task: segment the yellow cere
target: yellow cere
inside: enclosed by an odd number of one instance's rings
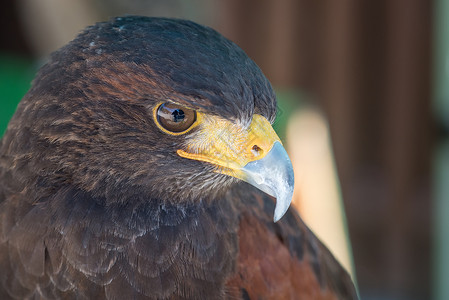
[[[197,112],[198,124],[198,130],[191,134],[188,138],[184,150],[180,149],[177,152],[179,156],[190,159],[208,162],[217,166],[217,172],[223,173],[240,179],[244,179],[244,174],[240,170],[248,163],[263,158],[271,149],[276,141],[281,141],[266,118],[260,115],[255,114],[249,127],[246,128],[243,126],[221,118],[216,116],[208,115]]]

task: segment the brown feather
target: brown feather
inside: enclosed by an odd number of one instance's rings
[[[265,210],[272,205],[273,199],[257,192],[246,194],[247,207],[240,217],[238,234],[239,238],[239,253],[237,259],[237,272],[228,280],[227,287],[234,298],[263,299],[356,299],[357,297],[348,273],[342,268],[331,254],[307,228],[295,211],[291,208],[284,219],[275,224],[270,224],[270,216]],[[302,250],[289,248],[289,244],[302,245]],[[253,197],[254,201],[247,201]],[[318,265],[319,270],[313,268]],[[316,251],[311,250],[316,247]]]

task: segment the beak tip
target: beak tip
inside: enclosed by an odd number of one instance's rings
[[[274,214],[273,221],[274,223],[278,222],[283,216],[285,214],[282,214],[276,213],[276,210]]]
[[[289,208],[291,203],[292,197],[292,195],[289,195],[289,197],[285,197],[284,199],[276,199],[276,204],[274,212],[273,221],[276,223],[278,221],[285,215]]]

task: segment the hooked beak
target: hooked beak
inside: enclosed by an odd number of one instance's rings
[[[199,130],[188,139],[186,149],[177,150],[179,156],[186,158],[208,162],[217,166],[217,172],[238,178],[249,183],[264,192],[276,198],[276,205],[274,213],[274,222],[279,221],[289,208],[292,198],[294,186],[294,176],[291,162],[277,135],[266,118],[260,115],[255,114],[249,128],[244,128],[227,120],[220,119],[214,116],[209,116],[202,114],[199,119],[202,123],[198,125]]]
[[[292,164],[284,148],[279,142],[275,142],[272,148],[264,158],[250,162],[241,169],[246,176],[242,179],[247,182],[266,193],[276,198],[276,205],[274,213],[274,222],[277,222],[285,214],[289,207],[292,199],[294,184],[294,176]]]

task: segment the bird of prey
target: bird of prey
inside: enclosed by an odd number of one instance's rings
[[[70,43],[54,53],[40,70],[9,124],[0,146],[0,299],[353,299],[357,297],[352,283],[347,273],[289,206],[293,188],[293,173],[290,161],[278,137],[271,126],[276,114],[276,99],[270,84],[256,64],[237,46],[212,29],[189,21],[161,18],[125,16],[89,27]]]

